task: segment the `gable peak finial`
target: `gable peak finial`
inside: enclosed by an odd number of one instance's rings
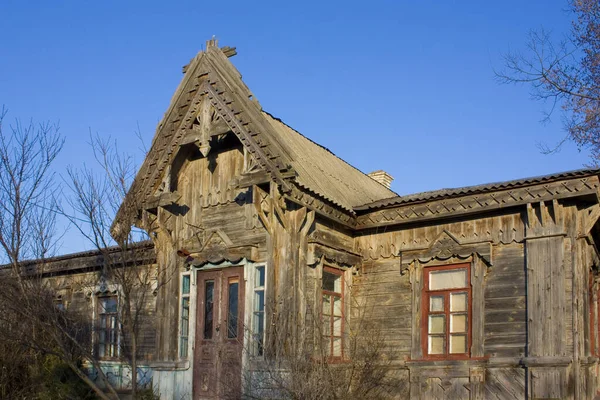
[[[218,47],[218,40],[214,34],[211,39],[207,41],[206,42],[206,46],[207,50],[209,47]]]

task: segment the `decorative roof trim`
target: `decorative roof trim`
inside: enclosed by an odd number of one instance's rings
[[[377,228],[383,226],[396,225],[463,216],[483,212],[524,205],[529,203],[589,195],[596,195],[600,186],[598,177],[595,173],[576,179],[568,179],[541,181],[536,185],[521,186],[502,190],[488,190],[474,194],[451,197],[434,198],[428,201],[402,204],[393,207],[377,210],[358,216],[356,228],[361,229]]]
[[[449,189],[442,189],[394,197],[381,200],[353,208],[356,212],[367,211],[407,204],[415,204],[450,198],[492,192],[512,188],[516,189],[521,187],[530,186],[573,178],[592,176],[600,174],[600,169],[581,169],[528,178],[492,183]]]

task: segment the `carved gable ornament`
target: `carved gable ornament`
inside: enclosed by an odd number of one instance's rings
[[[205,238],[201,242],[200,246],[198,250],[192,250],[190,256],[186,262],[189,266],[199,268],[207,264],[218,264],[226,261],[236,263],[245,258],[249,261],[257,260],[256,245],[235,245],[226,233],[220,229],[215,230],[209,231],[197,236],[198,239]]]
[[[210,233],[199,251],[201,253],[205,252],[216,253],[225,251],[229,247],[234,244],[224,231],[220,229],[216,229]]]
[[[456,237],[446,230],[443,230],[436,239],[432,241],[429,247],[420,249],[413,249],[398,253],[401,258],[401,272],[405,272],[410,264],[416,260],[423,264],[435,259],[443,261],[452,258],[465,259],[475,255],[485,261],[488,266],[492,266],[492,259],[491,242],[467,243],[461,243]]]

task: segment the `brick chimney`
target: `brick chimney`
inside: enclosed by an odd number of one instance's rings
[[[379,170],[366,174],[370,177],[382,185],[389,189],[390,189],[392,181],[393,181],[393,177],[386,172],[382,170]]]

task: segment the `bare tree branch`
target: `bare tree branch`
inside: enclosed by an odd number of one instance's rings
[[[530,84],[532,99],[551,102],[551,106],[546,115],[545,121],[552,114],[557,104],[561,106],[563,113],[563,124],[569,139],[575,142],[579,148],[590,150],[593,163],[597,165],[600,160],[600,3],[595,0],[570,0],[570,10],[574,17],[570,36],[557,44],[553,41],[549,32],[543,30],[530,32],[525,53],[510,52],[504,56],[504,70],[494,72],[499,83]],[[565,142],[561,141],[552,153]],[[545,150],[552,149],[546,146]]]

